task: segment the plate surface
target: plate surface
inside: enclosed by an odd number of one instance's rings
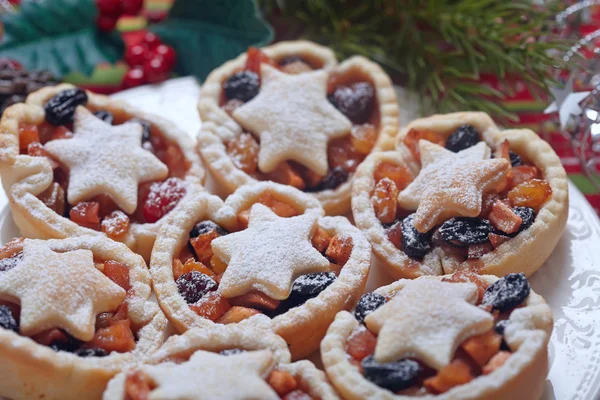
[[[593,400],[600,397],[600,220],[580,192],[570,183],[570,201],[569,218],[566,230],[553,253],[541,269],[531,278],[533,289],[545,298],[553,310],[555,323],[550,345],[551,366],[547,380],[543,400]],[[195,135],[201,125],[196,109],[199,87],[194,78],[180,78],[152,87],[142,87],[119,93],[113,96],[130,102],[137,107],[172,120],[191,136]],[[12,220],[6,196],[0,191],[0,239],[3,243],[20,234]],[[367,287],[368,290],[391,282],[390,278],[382,271],[374,260]],[[403,108],[401,114],[404,123],[410,121],[416,109]],[[400,102],[406,104],[414,104],[403,91],[398,91]],[[209,177],[206,188],[214,192],[220,192]]]

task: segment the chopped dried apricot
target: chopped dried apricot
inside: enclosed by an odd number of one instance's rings
[[[469,245],[468,250],[468,254],[467,258],[470,259],[479,259],[484,256],[484,255],[493,251],[493,247],[490,242],[486,242],[484,243],[472,245]]]
[[[119,210],[115,210],[103,219],[101,225],[101,229],[106,235],[112,239],[119,239],[123,237],[128,231],[130,226],[130,220],[128,216],[123,212]]]
[[[425,379],[423,383],[428,390],[434,393],[439,394],[444,393],[456,386],[470,382],[474,378],[471,373],[469,365],[464,360],[457,359],[441,369],[435,376]]]
[[[194,250],[196,256],[201,263],[205,264],[209,264],[213,253],[211,245],[212,240],[220,236],[215,229],[188,240]]]
[[[277,199],[269,192],[265,192],[259,196],[255,204],[258,203],[262,204],[268,207],[276,214],[281,217],[290,217],[299,215],[298,210],[292,206],[284,202]],[[246,228],[248,225],[250,212],[250,208],[240,212],[237,217],[238,221],[243,228]]]
[[[494,153],[494,158],[498,159],[503,158],[509,161],[510,163],[510,157],[509,153],[510,147],[510,143],[508,139],[506,139],[499,145],[498,145]]]
[[[324,177],[318,174],[309,168],[295,162],[289,161],[295,171],[297,171],[303,179],[307,188],[313,188],[319,185],[322,181]]]
[[[93,339],[86,345],[91,348],[101,348],[109,353],[113,351],[121,353],[128,352],[135,348],[135,339],[130,327],[130,321],[127,320],[115,322],[107,327],[98,329],[95,334]]]
[[[503,243],[509,240],[510,238],[511,237],[496,234],[491,232],[488,236],[490,242],[494,249],[498,247]]]
[[[502,366],[507,361],[511,354],[510,352],[506,351],[500,351],[491,358],[487,364],[483,366],[482,371],[485,376],[491,373]]]
[[[360,327],[351,334],[347,341],[346,347],[346,351],[354,360],[361,361],[368,356],[374,353],[377,341],[377,337],[370,331],[364,327]]]
[[[173,260],[172,270],[173,272],[174,280],[177,280],[183,273],[183,262],[179,259],[177,258]]]
[[[21,124],[18,131],[19,135],[19,147],[21,154],[27,153],[30,144],[36,142],[40,142],[38,131],[38,127],[36,125],[28,124]]]
[[[192,259],[188,259],[183,265],[181,275],[194,271],[200,272],[214,279],[215,274],[212,270],[200,262]]]
[[[98,229],[100,221],[99,216],[99,206],[98,202],[81,202],[72,207],[69,213],[69,216],[71,220],[79,225],[93,229]]]
[[[510,202],[513,207],[530,207],[536,210],[545,202],[552,193],[552,189],[546,180],[536,179],[531,179],[516,186],[508,192],[507,196]]]
[[[510,234],[517,232],[521,226],[522,222],[522,218],[513,211],[511,207],[510,207],[498,199],[492,206],[492,211],[489,213],[488,218],[491,224],[497,229],[505,233]]]
[[[69,139],[73,137],[73,133],[65,126],[64,125],[60,125],[55,128],[49,140]]]
[[[351,237],[339,234],[334,236],[329,245],[325,253],[325,255],[331,259],[337,264],[341,266],[344,266],[348,260],[351,254],[353,246],[353,242]]]
[[[499,351],[502,340],[502,336],[493,330],[479,335],[473,336],[462,342],[461,347],[479,366],[483,366]]]
[[[204,295],[198,302],[189,305],[190,309],[200,316],[210,320],[214,322],[226,313],[231,307],[231,306],[228,300],[215,291],[211,291]]]
[[[271,311],[276,309],[279,305],[280,301],[272,298],[261,292],[257,291],[252,291],[236,297],[230,298],[229,301],[233,306],[240,306],[249,308],[253,308],[261,310],[266,310]]]
[[[374,172],[374,178],[375,182],[379,182],[381,179],[386,178],[391,179],[395,184],[398,190],[402,190],[408,186],[412,180],[412,175],[408,169],[405,166],[388,162],[380,162],[377,166]]]
[[[459,271],[448,277],[444,277],[441,281],[448,282],[468,282],[473,283],[477,286],[478,290],[478,303],[482,302],[483,296],[489,285],[486,281],[485,281],[478,275],[472,272],[466,271]]]
[[[254,315],[260,314],[259,310],[238,306],[234,306],[230,309],[222,316],[215,322],[223,324],[237,323],[242,321]]]
[[[254,72],[260,76],[260,66],[263,62],[271,65],[277,67],[277,64],[269,57],[263,52],[259,49],[255,47],[250,47],[247,51],[247,57],[245,67],[246,70],[249,70]]]
[[[138,370],[127,372],[125,383],[125,400],[148,400],[150,393],[152,389],[148,377],[142,372]]]
[[[420,160],[419,142],[421,139],[426,140],[444,147],[445,142],[444,138],[438,134],[432,131],[423,129],[422,130],[412,129],[406,134],[403,140],[404,143],[411,152],[416,159]]]
[[[369,124],[365,124],[361,125],[353,125],[350,135],[350,139],[351,143],[355,150],[362,154],[369,154],[373,148],[376,142],[377,138],[377,130],[373,125]]]
[[[283,396],[293,391],[298,387],[298,383],[292,374],[286,371],[277,370],[273,370],[267,378],[266,380],[268,384],[272,387],[279,396]]]
[[[38,196],[41,201],[49,208],[55,212],[59,215],[63,216],[65,212],[65,196],[64,189],[57,183],[53,181],[52,185]]]
[[[224,273],[227,267],[227,264],[220,259],[220,258],[213,254],[210,259],[210,264],[211,268],[215,274],[219,274]]]
[[[517,166],[512,168],[508,174],[509,180],[507,188],[511,189],[518,185],[522,183],[538,177],[539,173],[538,169],[535,166],[525,165],[523,166]]]
[[[402,221],[397,221],[384,229],[387,237],[397,249],[402,249]]]
[[[70,341],[69,336],[63,331],[57,328],[53,328],[46,331],[44,331],[33,336],[32,339],[38,343],[47,346],[51,345],[53,343],[66,343]]]
[[[20,237],[16,237],[18,238],[14,238],[1,247],[0,248],[0,259],[9,258],[14,256],[23,250],[23,244],[24,238]]]
[[[312,245],[321,253],[325,251],[329,245],[332,238],[330,234],[320,227],[317,227],[313,235],[312,240]]]
[[[126,291],[130,290],[130,282],[129,267],[123,263],[112,260],[107,260],[109,261],[104,262],[104,268],[103,272],[105,276],[106,276]]]
[[[366,156],[355,149],[351,142],[350,136],[335,139],[330,141],[328,147],[328,159],[330,171],[339,166],[347,172],[354,172],[360,163],[364,158]]]
[[[128,320],[128,304],[126,301],[122,303],[112,315],[109,321],[109,325],[111,325],[116,322],[119,321],[124,321]]]
[[[258,143],[251,133],[243,133],[235,138],[230,140],[227,144],[227,153],[235,166],[250,175],[256,172],[258,168],[258,156],[260,148]]]
[[[383,178],[377,182],[372,196],[372,200],[375,213],[380,222],[384,224],[392,223],[396,219],[397,203],[397,199],[399,191],[394,182],[388,178]]]
[[[482,205],[480,213],[477,218],[487,219],[488,215],[492,211],[492,207],[496,201],[500,199],[500,196],[496,193],[491,192],[493,193],[485,193],[482,198]]]
[[[265,177],[269,180],[282,184],[292,186],[299,189],[305,189],[306,185],[300,173],[293,168],[290,163],[286,162],[282,162],[271,172],[265,174]]]

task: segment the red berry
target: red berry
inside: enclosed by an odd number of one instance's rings
[[[161,44],[153,51],[157,55],[162,56],[164,62],[170,71],[175,65],[176,59],[176,55],[175,50],[171,47],[167,45]]]
[[[122,14],[121,4],[120,0],[96,0],[96,4],[99,11],[101,15],[111,15],[116,16]]]
[[[151,32],[147,32],[144,36],[142,40],[142,44],[145,44],[148,48],[152,50],[154,49],[161,44],[160,38],[155,34]]]
[[[174,208],[177,204],[184,196],[186,192],[186,189],[182,180],[181,179],[172,177],[162,182],[155,182],[150,185],[149,192],[145,200],[143,208],[143,215],[147,222],[152,223],[157,221]]]
[[[138,44],[139,45],[135,45],[127,47],[124,58],[127,63],[130,67],[140,66],[149,58],[149,53],[146,47]]]
[[[108,32],[114,30],[114,27],[115,29],[117,23],[118,17],[109,15],[99,15],[97,18],[97,25],[100,30],[104,32]]]
[[[131,88],[142,85],[146,82],[146,78],[144,70],[140,67],[134,67],[127,71],[127,72],[124,76],[122,81],[122,85],[123,89]]]
[[[125,14],[136,15],[140,12],[143,7],[144,1],[145,0],[121,0],[122,7]]]
[[[144,71],[146,75],[147,81],[150,83],[157,83],[161,82],[165,80],[169,77],[170,73],[170,69],[166,63],[162,56],[156,55],[144,64]]]

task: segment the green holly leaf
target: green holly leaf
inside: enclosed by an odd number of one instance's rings
[[[177,53],[177,61],[176,72],[181,75],[193,75],[200,79],[204,79],[212,70],[228,60],[237,56],[251,46],[261,46],[270,42],[273,38],[272,28],[263,19],[254,0],[176,0],[166,21],[149,27],[149,29],[159,35],[162,41],[173,47]]]
[[[97,64],[105,62],[112,63],[122,58],[124,46],[119,34],[103,34],[96,29],[97,10],[93,0],[23,0],[17,13],[0,15],[5,32],[0,45],[0,56],[17,60],[30,70],[47,70],[59,77],[75,72],[90,75]]]

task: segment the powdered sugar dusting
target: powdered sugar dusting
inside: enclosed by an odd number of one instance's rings
[[[142,182],[164,179],[168,173],[168,168],[153,154],[143,149],[141,143],[142,129],[139,124],[130,123],[113,126],[99,119],[82,106],[76,108],[74,124],[74,137],[70,139],[54,140],[45,144],[44,149],[69,169],[68,202],[74,204],[100,194],[108,194],[122,210],[130,214],[134,212],[137,204],[138,184]]]

